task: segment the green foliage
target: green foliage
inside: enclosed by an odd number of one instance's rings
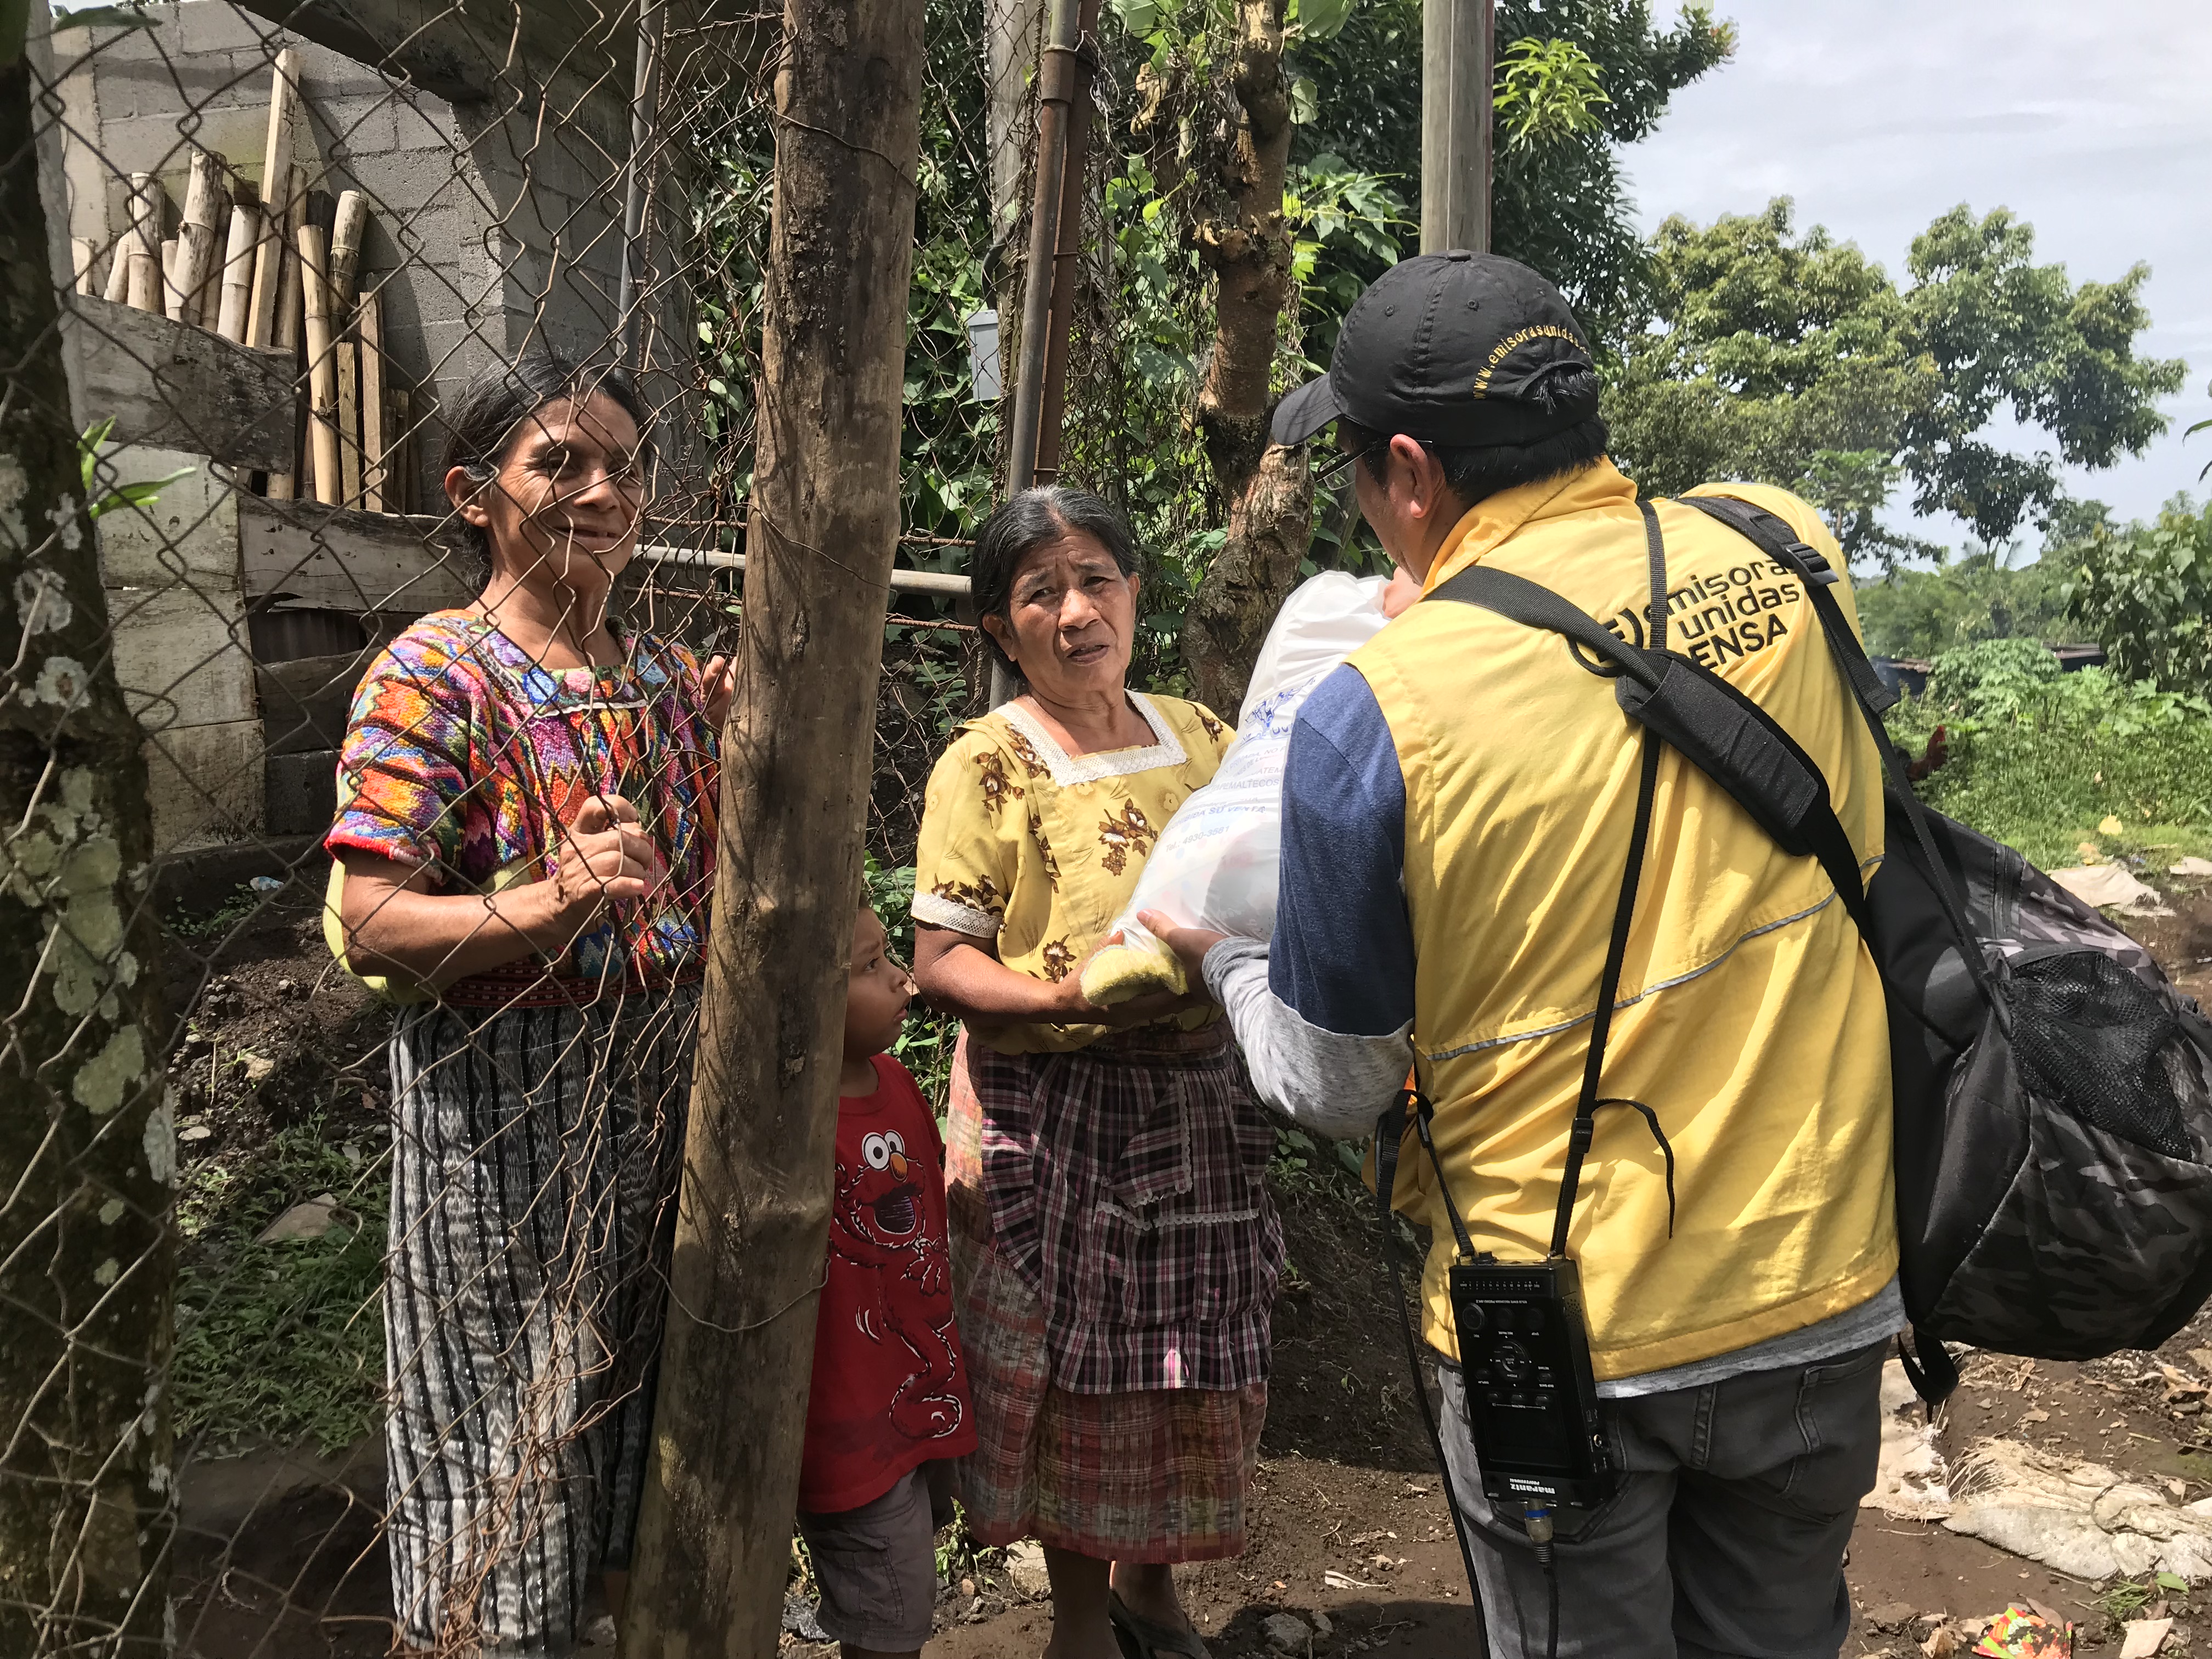
[[[198,469],[187,465],[155,479],[104,487],[98,477],[104,449],[107,445],[115,421],[112,416],[88,428],[80,437],[82,488],[85,497],[87,517],[96,519],[106,513],[126,507],[144,508],[153,506],[164,486],[192,475]]]
[[[213,911],[202,914],[181,907],[168,919],[168,930],[180,938],[195,940],[225,938],[237,924],[256,913],[265,901],[248,884],[237,884]]]
[[[902,525],[908,532],[958,538],[969,534],[990,506],[998,428],[998,405],[973,398],[964,319],[987,302],[982,268],[990,241],[990,188],[982,152],[981,44],[975,15],[943,0],[930,0],[925,30],[931,96],[923,100],[914,263],[903,391],[905,419],[902,446]],[[774,143],[767,112],[740,88],[711,130],[696,139],[708,157],[705,187],[694,194],[695,233],[714,280],[696,286],[705,436],[722,522],[738,523],[751,481],[751,430],[773,181]],[[923,566],[957,570],[963,549],[945,549]]]
[[[957,1020],[933,1012],[918,1000],[909,1009],[902,1033],[890,1052],[913,1073],[926,1098],[942,1120],[946,1104],[958,1027]],[[902,962],[912,963],[915,935],[911,911],[915,872],[914,866],[886,867],[871,852],[866,855],[865,875],[868,901],[884,926],[893,954]]]
[[[1553,142],[1599,130],[1598,107],[1613,102],[1602,88],[1597,64],[1582,48],[1571,40],[1525,37],[1514,42],[1500,58],[1492,103],[1497,131],[1503,146],[1522,147]]]
[[[1541,140],[1500,144],[1494,167],[1492,246],[1546,274],[1560,285],[1601,347],[1613,351],[1643,326],[1650,308],[1645,295],[1648,258],[1621,171],[1620,149],[1649,135],[1674,94],[1726,61],[1735,50],[1735,32],[1703,4],[1686,5],[1671,27],[1656,27],[1649,0],[1498,0],[1495,22],[1501,114],[1519,120],[1533,53],[1554,72],[1586,62],[1595,95],[1571,99],[1571,125],[1547,118]],[[1332,153],[1350,167],[1385,179],[1411,204],[1419,203],[1422,0],[1362,0],[1340,33],[1328,41],[1300,41],[1294,51],[1300,70],[1320,88],[1317,117],[1301,129],[1293,149],[1294,161]]]
[[[1924,696],[1902,702],[1888,716],[1891,732],[1910,752],[1917,753],[1939,723],[1951,734],[1951,759],[1921,784],[1922,796],[1936,808],[2019,848],[2032,862],[2046,866],[2075,863],[2081,842],[2098,840],[2095,827],[2109,816],[2119,817],[2131,843],[2179,854],[2212,847],[2212,705],[2095,668],[2064,674],[2045,646],[2030,640],[2005,638],[1966,646],[1938,656]]]
[[[1902,289],[1861,252],[1816,226],[1799,236],[1788,198],[1778,198],[1759,216],[1726,216],[1708,228],[1670,218],[1652,240],[1658,329],[1636,340],[1607,404],[1617,453],[1647,488],[1670,494],[1715,477],[1747,478],[1795,488],[1821,508],[1850,555],[1889,564],[1929,546],[1885,529],[1877,516],[1896,483],[1908,481],[1916,513],[1955,513],[1987,544],[2005,542],[2027,520],[2048,527],[2068,513],[2059,465],[2098,468],[2142,450],[2167,424],[2154,403],[2180,386],[2181,362],[2136,356],[2136,338],[2150,322],[2139,295],[2148,269],[2138,264],[2117,283],[2072,284],[2063,266],[2034,264],[2033,229],[2002,209],[1978,219],[1963,205],[1940,217],[1913,244]],[[2055,453],[2018,453],[1991,441],[1991,428],[2006,416],[2054,446]]]
[[[179,1188],[178,1220],[181,1243],[176,1293],[176,1345],[173,1371],[178,1436],[214,1449],[262,1440],[284,1445],[312,1442],[327,1454],[348,1446],[370,1431],[377,1419],[385,1358],[380,1311],[388,1172],[384,1164],[364,1164],[360,1148],[332,1146],[318,1120],[286,1128],[238,1161],[206,1160],[186,1167]],[[256,1236],[289,1206],[328,1191],[353,1217],[319,1238],[258,1243]]]
[[[2103,643],[2115,671],[2129,678],[2152,681],[2170,691],[2204,694],[2212,690],[2212,502],[2199,512],[2185,495],[2170,502],[2155,521],[2118,529],[2102,526],[2069,551],[2070,577],[2064,595],[2070,616],[2087,636]]]
[[[1884,577],[1858,584],[1855,595],[1866,646],[1872,654],[1929,659],[1961,645],[2016,636],[2058,643],[2077,636],[2065,620],[2065,567],[2053,556],[2014,567],[1998,550],[1983,549],[1955,560],[1947,557],[1934,569],[1896,568]]]

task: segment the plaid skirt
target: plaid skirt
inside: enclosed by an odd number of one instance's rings
[[[404,1643],[434,1654],[556,1659],[573,1651],[589,1577],[627,1565],[645,1473],[697,1013],[696,983],[587,1006],[522,1006],[493,1013],[436,1006],[404,1012],[390,1045],[396,1128],[385,1307],[390,1407],[386,1431],[391,1509],[387,1534],[396,1618]]]
[[[1264,1380],[1227,1391],[1186,1389],[1076,1394],[1051,1383],[1044,1320],[1039,1299],[1003,1254],[956,1231],[952,1249],[961,1331],[979,1447],[956,1466],[969,1531],[984,1545],[1003,1546],[1027,1538],[1095,1559],[1139,1563],[1198,1562],[1240,1556],[1246,1544],[1245,1494],[1256,1464],[1268,1393]]]
[[[959,1466],[969,1528],[986,1544],[1030,1538],[1094,1559],[1151,1563],[1211,1560],[1243,1553],[1245,1499],[1266,1413],[1269,1314],[1284,1256],[1280,1227],[1262,1180],[1273,1132],[1251,1099],[1225,1031],[1132,1033],[1069,1054],[1003,1055],[962,1035],[946,1129],[955,1289],[980,1447]]]

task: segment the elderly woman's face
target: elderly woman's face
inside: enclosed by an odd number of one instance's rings
[[[1115,692],[1122,689],[1132,653],[1139,578],[1121,572],[1111,552],[1094,535],[1070,528],[1056,540],[1033,550],[1020,562],[1011,586],[1007,617],[988,617],[983,623],[1018,665],[1034,691],[1055,701],[1072,701],[1087,693]]]
[[[459,468],[447,476],[447,489],[459,512],[487,533],[497,573],[510,578],[540,574],[582,593],[604,592],[635,556],[644,491],[640,434],[629,413],[603,392],[555,401],[538,411],[515,434],[492,483],[480,489]]]

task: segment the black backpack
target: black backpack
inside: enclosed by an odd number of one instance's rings
[[[1848,693],[1860,708],[1887,765],[1885,860],[1866,884],[1818,768],[1782,727],[1742,693],[1692,659],[1663,648],[1668,586],[1657,515],[1644,504],[1651,571],[1651,647],[1627,643],[1560,596],[1522,577],[1476,565],[1431,593],[1565,635],[1610,665],[1624,713],[1704,770],[1787,851],[1819,858],[1873,952],[1887,991],[1891,1039],[1900,1285],[1914,1336],[1906,1366],[1923,1399],[1940,1401],[1959,1380],[1946,1340],[2033,1358],[2076,1360],[2160,1345],[2188,1322],[2212,1291],[2212,1025],[2133,940],[2007,847],[1921,805],[1880,718],[1893,702],[1829,590],[1838,574],[1784,521],[1747,501],[1702,495],[1682,500],[1745,537],[1804,583]],[[1631,864],[1639,863],[1650,816],[1652,767],[1647,758]],[[1624,913],[1599,1000],[1601,1029],[1615,995]]]

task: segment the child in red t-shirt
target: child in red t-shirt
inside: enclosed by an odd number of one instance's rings
[[[883,1051],[896,1040],[915,984],[889,951],[883,924],[864,906],[856,921],[844,1030],[835,1192],[827,1272],[821,1292],[798,1516],[821,1591],[820,1627],[841,1643],[843,1659],[916,1658],[931,1632],[937,1590],[933,1534],[951,1517],[945,1462],[976,1448],[951,1299],[941,1141],[933,1116],[908,1071]]]

